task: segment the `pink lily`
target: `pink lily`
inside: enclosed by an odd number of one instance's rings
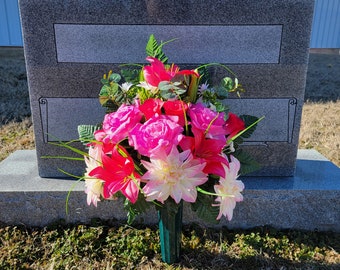
[[[159,60],[156,58],[152,57],[148,57],[145,59],[151,63],[151,65],[149,66],[145,66],[143,69],[144,77],[146,82],[150,85],[156,87],[158,87],[159,83],[163,81],[170,81],[177,75],[195,75],[196,77],[200,77],[198,73],[192,70],[184,70],[180,71],[178,66],[174,65],[174,64],[169,67],[165,67],[163,63]]]

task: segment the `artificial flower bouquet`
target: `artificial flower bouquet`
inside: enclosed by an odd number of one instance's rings
[[[253,132],[259,119],[251,116],[238,116],[228,111],[227,102],[223,102],[230,92],[238,93],[244,90],[228,67],[218,64],[208,64],[192,69],[181,70],[176,64],[168,64],[168,59],[162,50],[165,43],[158,43],[152,34],[146,47],[148,65],[125,65],[120,74],[110,72],[101,79],[103,86],[99,94],[99,103],[107,108],[107,113],[99,126],[82,125],[78,127],[80,139],[88,148],[88,152],[85,156],[86,172],[84,176],[88,205],[92,204],[96,207],[98,202],[104,199],[112,200],[125,196],[124,206],[128,214],[128,223],[132,222],[136,215],[145,211],[154,204],[159,210],[166,204],[176,212],[179,204],[184,201],[192,204],[192,210],[197,212],[198,216],[207,221],[218,221],[223,215],[231,221],[236,203],[243,200],[241,193],[245,186],[237,177],[242,172],[247,172],[257,167],[257,163],[239,149],[238,145]],[[220,85],[212,87],[208,74],[212,66],[224,69],[235,78],[224,77]]]

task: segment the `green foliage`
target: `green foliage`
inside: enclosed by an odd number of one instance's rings
[[[80,141],[85,145],[87,145],[89,142],[94,140],[95,139],[94,134],[95,131],[100,129],[100,126],[98,125],[78,125],[78,132]]]
[[[123,77],[125,82],[129,82],[131,83],[138,84],[140,79],[140,72],[142,71],[135,69],[122,69],[121,72],[122,77]]]
[[[256,129],[257,124],[256,124],[251,127],[250,126],[254,123],[259,120],[259,118],[254,116],[248,115],[240,115],[239,117],[244,121],[246,129],[247,127],[248,129],[239,136],[234,140],[235,146],[236,146],[239,144],[243,143],[244,139],[249,138]],[[250,128],[248,128],[249,126]]]
[[[187,92],[188,101],[194,103],[196,102],[197,96],[198,86],[199,82],[199,78],[198,78],[194,75],[190,75],[190,81],[189,86]],[[196,71],[197,73],[197,70]]]
[[[126,100],[126,96],[125,94],[121,89],[119,83],[121,79],[120,75],[116,73],[112,73],[112,71],[110,71],[107,76],[105,73],[103,80],[101,78],[101,82],[103,85],[100,91],[99,96],[99,101],[102,106],[107,108],[107,113],[117,110],[120,105]]]
[[[228,98],[229,92],[223,87],[216,87],[215,89],[214,87],[214,92],[216,96],[216,98],[222,100]]]
[[[165,99],[173,99],[182,94],[186,92],[186,90],[180,87],[183,84],[180,82],[173,82],[164,81],[160,82],[158,87],[160,91],[160,95]]]
[[[213,84],[212,83],[211,77],[211,73],[209,71],[208,67],[204,65],[205,66],[203,66],[198,69],[199,75],[200,73],[199,84],[204,84],[202,83],[209,85]]]
[[[222,86],[228,91],[232,90],[235,86],[235,84],[233,80],[229,77],[224,77],[226,78],[223,78],[222,82]]]
[[[150,92],[152,91],[149,91],[143,88],[140,88],[137,90],[139,98],[142,104],[145,100],[146,100],[152,97],[154,95]]]
[[[198,193],[197,196],[196,202],[191,204],[191,209],[195,212],[196,212],[197,216],[206,222],[213,224],[217,224],[219,221],[215,219],[218,216],[219,212],[219,207],[215,206],[211,206],[216,202],[214,201],[216,197],[207,195],[206,194]]]
[[[241,166],[239,173],[241,175],[245,175],[258,170],[261,168],[261,165],[251,156],[246,152],[241,149],[237,149],[233,154],[240,162]]]
[[[217,112],[224,112],[225,114],[225,118],[227,117],[229,109],[229,107],[220,101],[218,100],[213,103],[213,104],[215,107]]]
[[[131,225],[134,221],[137,215],[144,213],[146,213],[149,208],[154,204],[151,203],[146,201],[144,195],[140,192],[137,200],[134,204],[132,203],[127,199],[125,199],[124,204],[124,208],[127,212],[127,224]]]
[[[148,42],[146,46],[146,55],[154,57],[160,60],[161,62],[165,63],[169,60],[168,59],[162,50],[162,48],[165,43],[158,44],[158,43],[153,34],[151,35],[150,36]]]
[[[121,78],[120,74],[114,73],[112,73],[109,77],[109,82],[119,83],[121,79]]]

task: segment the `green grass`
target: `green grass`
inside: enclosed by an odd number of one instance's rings
[[[340,269],[340,234],[329,232],[309,232],[292,230],[282,231],[267,227],[256,228],[251,230],[206,229],[195,225],[187,225],[183,227],[181,263],[170,266],[161,262],[159,240],[157,227],[139,226],[135,227],[95,220],[92,225],[77,224],[73,225],[60,223],[42,228],[29,228],[22,226],[1,226],[0,231],[0,269]]]

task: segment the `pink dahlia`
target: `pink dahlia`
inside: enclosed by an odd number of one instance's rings
[[[219,184],[214,186],[215,191],[218,196],[216,201],[220,203],[213,206],[220,206],[220,211],[217,219],[221,219],[222,215],[226,217],[230,221],[233,215],[233,211],[236,205],[236,202],[239,202],[243,200],[243,197],[241,193],[244,189],[244,185],[242,181],[237,180],[238,174],[240,167],[240,163],[235,157],[231,156],[231,162],[229,163],[229,167],[223,164],[225,171],[225,177],[220,177]]]
[[[197,192],[196,187],[206,182],[207,180],[207,175],[202,171],[205,166],[205,163],[193,158],[189,150],[179,153],[176,147],[172,147],[171,153],[167,154],[163,151],[159,151],[158,155],[150,158],[150,162],[142,161],[142,164],[146,167],[147,171],[142,178],[148,180],[143,189],[143,191],[147,197],[147,201],[157,200],[163,203],[170,195],[178,204],[183,199],[184,201],[191,202],[195,202],[197,197]]]

